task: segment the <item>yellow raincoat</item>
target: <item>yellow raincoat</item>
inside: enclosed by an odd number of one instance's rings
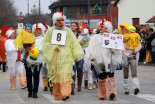
[[[56,27],[52,27],[47,30],[46,34],[42,43],[44,60],[47,64],[48,73],[50,74],[50,80],[52,80],[52,83],[62,83],[67,82],[71,83],[73,82],[72,79],[71,74],[73,71],[73,62],[78,59],[79,60],[83,59],[84,57],[84,53],[79,43],[79,42],[76,38],[72,31],[69,28],[65,27],[64,27],[60,30],[67,31],[66,45],[64,46],[60,46],[59,44],[60,51],[57,53],[55,50],[55,49],[57,46],[58,45],[51,44],[52,31],[53,29],[58,30]]]

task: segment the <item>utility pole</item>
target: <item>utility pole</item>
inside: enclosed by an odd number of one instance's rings
[[[90,0],[88,0],[88,28],[90,28]]]
[[[28,4],[28,22],[29,20],[29,0],[27,0]]]
[[[100,15],[101,21],[102,19],[102,12],[103,14],[102,10],[103,12],[102,5],[102,0],[100,0],[100,9],[101,7]]]
[[[40,0],[39,1],[39,16],[41,15],[41,11],[40,8],[41,10],[41,5]]]

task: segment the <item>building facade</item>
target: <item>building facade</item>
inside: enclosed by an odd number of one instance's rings
[[[155,5],[155,0],[118,0],[115,2],[115,6],[119,7],[118,8],[118,25],[125,23],[127,23],[131,25],[147,25],[148,23],[146,23],[147,21],[155,15],[155,8],[154,3]],[[149,23],[149,25],[152,27],[154,27],[154,24],[153,23]]]
[[[81,23],[82,25],[82,21],[84,21],[87,25],[88,21],[88,0],[59,0],[55,2],[50,5],[49,8],[51,11],[51,16],[57,11],[63,11],[64,15],[68,18],[67,19],[74,21],[78,21],[80,25]],[[113,7],[113,3],[114,4],[116,0],[110,0],[110,1],[111,1],[109,5],[107,4],[110,2],[108,2],[109,0],[94,0],[90,0],[90,28],[96,28],[98,26],[98,22],[102,19],[108,18],[108,19],[112,20],[113,23],[114,21],[114,27],[118,25],[118,7]],[[100,11],[94,11],[93,9],[96,4],[100,7]],[[106,9],[108,8],[108,6],[110,6],[110,10]]]

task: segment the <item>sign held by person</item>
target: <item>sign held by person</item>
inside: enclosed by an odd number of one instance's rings
[[[18,23],[18,29],[23,29],[23,23]]]
[[[102,47],[107,48],[121,49],[122,51],[123,41],[123,35],[115,34],[108,33],[104,33],[103,36],[103,42]]]
[[[53,30],[52,33],[52,38],[51,36],[52,40],[51,38],[51,44],[61,45],[65,45],[66,41],[67,31],[57,30]]]

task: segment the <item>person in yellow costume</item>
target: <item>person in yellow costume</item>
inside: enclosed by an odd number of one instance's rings
[[[123,86],[125,91],[125,95],[129,95],[129,86],[130,88],[129,81],[129,65],[130,67],[132,78],[132,86],[134,90],[134,95],[136,95],[140,92],[139,85],[139,80],[137,76],[137,68],[139,57],[139,51],[141,48],[140,39],[141,41],[140,35],[135,32],[136,30],[137,29],[133,26],[128,26],[126,29],[126,31],[123,31],[124,35],[123,40],[123,48],[122,52],[123,62],[123,78],[124,76],[123,82]]]
[[[133,26],[129,26],[127,29],[129,31],[127,35],[126,33],[123,38],[123,42],[126,43],[126,47],[127,46],[132,50],[134,51],[137,47],[139,47],[141,43],[140,42],[141,38],[139,34],[135,32],[136,30],[137,29]]]
[[[21,30],[17,37],[15,41],[15,46],[17,49],[21,49],[30,50],[29,48],[34,46],[34,39],[32,29],[32,25],[30,24],[26,24],[25,27],[25,29]],[[26,59],[28,55],[28,50],[27,53],[26,51],[22,60],[23,63],[26,63]]]
[[[80,45],[74,34],[69,28],[64,26],[64,23],[65,17],[62,12],[59,12],[59,11],[53,14],[53,22],[54,26],[50,27],[47,31],[43,41],[42,44],[43,49],[43,53],[44,59],[47,65],[48,72],[50,75],[50,79],[48,80],[52,80],[53,84],[53,95],[56,100],[60,100],[62,99],[64,101],[68,99],[69,99],[71,92],[71,85],[73,82],[71,75],[71,74],[73,71],[73,62],[84,58],[84,54],[83,50]],[[66,36],[66,40],[65,45],[61,45],[53,44],[52,37],[55,34],[53,30],[61,32],[62,31],[67,31]],[[60,34],[59,35],[59,39],[56,41],[60,41],[61,37],[62,38]],[[56,40],[58,38],[58,34],[57,33],[57,37]]]

